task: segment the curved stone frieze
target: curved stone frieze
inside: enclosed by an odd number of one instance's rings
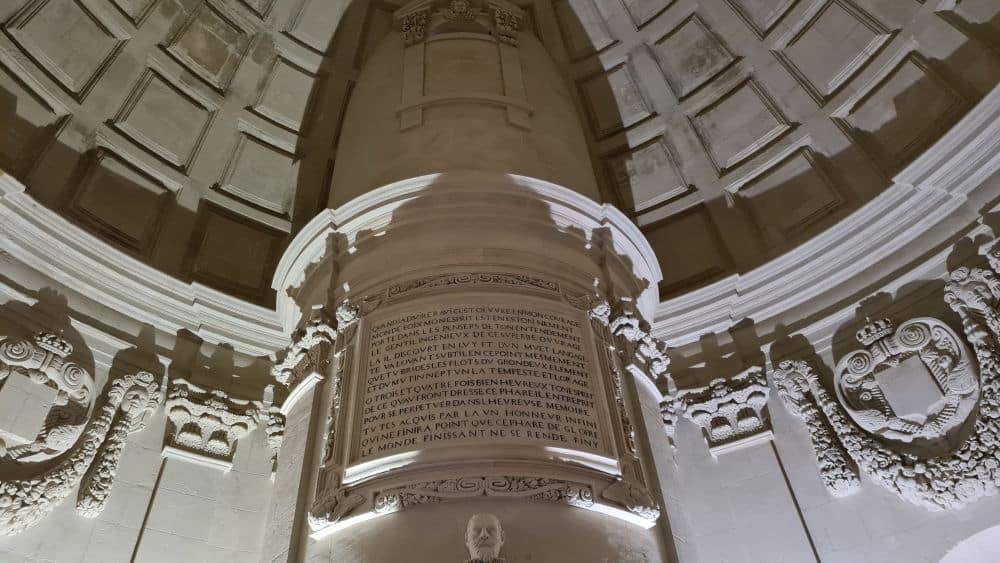
[[[53,458],[65,452],[75,444],[84,428],[94,400],[94,381],[92,376],[79,365],[67,359],[74,349],[69,343],[55,334],[42,332],[35,335],[32,340],[0,339],[0,385],[13,376],[20,376],[57,391],[41,430],[35,437],[24,436],[28,441],[20,443],[6,443],[0,435],[0,460],[8,459],[21,463],[38,462]]]
[[[159,388],[152,375],[145,371],[114,379],[109,385],[104,403],[86,427],[79,445],[55,466],[41,474],[25,478],[0,481],[0,534],[13,535],[38,523],[71,493],[86,472],[90,471],[85,484],[81,489],[81,511],[88,515],[95,515],[105,503],[114,476],[121,447],[121,436],[111,438],[116,442],[107,447],[102,447],[110,435],[125,433],[150,412],[150,404],[159,401]]]
[[[894,330],[890,320],[869,321],[857,334],[857,339],[867,348],[849,353],[837,365],[834,377],[834,389],[845,410],[861,428],[907,451],[925,456],[938,455],[954,449],[960,433],[979,400],[979,388],[972,359],[961,339],[952,329],[936,318],[923,317],[909,320]]]

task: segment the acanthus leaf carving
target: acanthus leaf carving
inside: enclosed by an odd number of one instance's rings
[[[712,452],[722,451],[733,444],[762,435],[770,435],[770,423],[766,409],[769,390],[763,368],[755,366],[731,378],[719,378],[710,382],[708,386],[681,390],[676,397],[674,416],[683,415],[700,427]]]
[[[227,469],[231,466],[237,441],[255,428],[259,420],[261,403],[257,401],[236,399],[221,391],[201,388],[183,379],[172,380],[166,404],[168,423],[166,446],[172,452],[192,454],[203,460]]]
[[[292,390],[310,374],[315,373],[321,377],[325,375],[329,361],[329,356],[337,336],[337,332],[323,309],[317,309],[304,326],[293,335],[292,342],[281,361],[275,362],[271,372],[275,380]]]

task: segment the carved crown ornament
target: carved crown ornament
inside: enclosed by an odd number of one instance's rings
[[[142,371],[112,379],[107,385],[100,408],[77,430],[75,421],[65,425],[54,423],[52,412],[37,440],[45,445],[25,448],[9,447],[7,459],[16,458],[22,452],[39,453],[52,459],[54,449],[66,452],[57,463],[36,471],[33,465],[23,465],[17,472],[26,476],[0,480],[0,534],[13,535],[39,523],[79,485],[76,508],[81,515],[92,518],[101,513],[107,503],[128,434],[141,430],[162,400],[161,387],[151,373]],[[8,379],[14,374],[25,376],[39,383],[58,387],[57,402],[93,400],[93,376],[78,365],[67,360],[73,347],[57,334],[41,333],[31,341],[3,339],[0,343],[0,379]]]
[[[183,379],[178,378],[171,381],[169,393],[166,402],[166,410],[168,418],[167,435],[163,453],[226,470],[231,468],[237,441],[256,428],[261,416],[262,405],[260,401],[236,399],[221,391],[201,388]]]
[[[395,14],[396,23],[406,46],[422,43],[431,34],[455,31],[490,33],[500,42],[516,46],[518,36],[524,15],[523,10],[512,4],[503,0],[415,0],[400,8]]]
[[[1000,338],[1000,326],[995,323],[1000,292],[996,273],[980,268],[958,268],[945,288],[945,300],[961,318],[966,341],[974,348],[979,365],[978,375],[958,337],[938,320],[918,317],[893,330],[888,322],[869,323],[858,335],[870,357],[851,360],[862,369],[849,370],[850,386],[866,385],[864,378],[873,372],[867,364],[897,371],[883,376],[891,388],[893,377],[917,374],[937,382],[937,393],[923,392],[921,405],[936,397],[920,417],[898,417],[913,424],[894,422],[885,412],[896,413],[899,399],[880,398],[882,383],[876,380],[879,388],[858,399],[884,415],[854,416],[851,408],[830,395],[811,366],[801,361],[783,361],[771,375],[786,404],[807,423],[825,485],[835,496],[857,491],[859,471],[911,503],[933,510],[958,509],[978,499],[1000,493]],[[930,434],[961,426],[962,402],[973,393],[972,386],[978,389],[978,412],[975,404],[965,416],[970,427],[967,436],[945,453],[911,450],[914,435]],[[880,406],[879,400],[887,402],[893,411]],[[837,367],[846,369],[848,357]],[[888,439],[886,429],[895,433]],[[842,385],[843,376],[834,385]]]

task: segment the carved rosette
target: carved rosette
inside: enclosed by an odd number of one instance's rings
[[[204,389],[182,379],[174,379],[171,384],[166,404],[168,423],[166,446],[168,452],[194,456],[210,463],[227,469],[231,466],[237,441],[255,428],[260,416],[261,402],[236,399],[221,391]]]
[[[406,13],[397,16],[400,33],[403,39],[405,45],[409,46],[423,42],[426,37],[426,31],[430,9],[427,6],[422,8]]]
[[[470,477],[422,482],[380,491],[375,494],[373,508],[376,513],[394,512],[410,508],[418,505],[485,496],[490,497],[523,499],[568,504],[574,506],[587,507],[592,506],[594,501],[593,492],[589,485],[557,479],[519,476],[498,476],[494,477]]]
[[[93,419],[88,423],[76,448],[52,468],[36,476],[0,482],[0,534],[13,535],[38,523],[71,493],[87,472],[87,479],[79,491],[85,514],[98,513],[105,503],[111,487],[121,447],[118,443],[102,448],[109,435],[127,433],[134,423],[144,420],[150,411],[150,401],[157,402],[159,390],[151,375],[145,372],[114,379],[109,385],[105,401]],[[95,458],[99,458],[92,469]]]
[[[67,359],[74,349],[67,341],[53,333],[42,332],[35,335],[32,340],[0,339],[0,383],[14,373],[23,376],[38,384],[45,385],[56,390],[57,394],[47,416],[42,429],[32,441],[21,444],[6,444],[0,438],[0,459],[7,458],[21,463],[45,461],[63,454],[75,444],[83,431],[95,395],[93,377],[79,365]]]
[[[867,348],[849,353],[837,365],[834,378],[834,388],[841,403],[854,421],[863,429],[891,443],[901,444],[930,455],[944,453],[953,448],[948,438],[960,431],[973,411],[979,399],[979,388],[971,358],[959,336],[938,319],[924,317],[907,321],[894,331],[889,320],[869,321],[856,337]],[[925,405],[907,399],[893,401],[894,396],[882,387],[904,378],[910,391],[921,383],[932,389],[926,393]]]
[[[762,435],[770,435],[770,423],[766,408],[769,391],[764,370],[756,366],[729,379],[721,378],[713,380],[708,386],[682,390],[677,395],[674,415],[681,414],[699,426],[712,452],[722,451],[735,444]]]

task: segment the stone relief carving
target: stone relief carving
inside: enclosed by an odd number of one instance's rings
[[[515,46],[518,44],[518,36],[523,16],[523,12],[518,8],[505,2],[500,2],[495,0],[489,3],[494,19],[494,34],[500,42],[509,44]]]
[[[275,363],[272,369],[272,375],[280,383],[291,389],[296,387],[309,373],[318,373],[322,378],[325,374],[330,360],[331,349],[336,339],[336,332],[323,309],[317,309],[304,327],[293,335],[292,342],[282,360]]]
[[[670,378],[668,374],[670,362],[666,352],[667,347],[665,343],[651,335],[648,323],[642,319],[634,300],[623,297],[615,306],[610,309],[608,325],[613,335],[625,340],[626,365],[633,365],[655,381],[662,377]],[[603,316],[603,310],[596,313]]]
[[[40,432],[31,440],[20,443],[8,443],[14,437],[0,435],[0,459],[10,459],[21,463],[42,461],[53,458],[65,452],[76,443],[85,426],[94,398],[94,382],[92,376],[76,363],[66,360],[73,350],[69,343],[55,334],[43,332],[35,335],[32,340],[0,339],[0,385],[12,375],[23,376],[35,383],[47,386],[56,390],[56,396]]]
[[[857,340],[867,347],[850,353],[837,364],[834,376],[834,389],[846,411],[861,428],[891,443],[904,444],[926,455],[945,453],[955,447],[947,439],[964,425],[979,400],[979,389],[970,356],[958,335],[938,319],[926,318],[910,319],[893,332],[893,324],[888,320],[869,321],[857,334]]]
[[[470,557],[465,563],[504,563],[506,559],[499,557],[505,538],[505,534],[497,517],[492,514],[482,513],[473,515],[467,524],[465,536],[465,541]]]
[[[616,480],[601,493],[604,498],[622,506],[634,514],[647,520],[656,521],[660,515],[660,510],[655,500],[646,488],[625,480]]]
[[[587,507],[592,506],[594,501],[593,491],[589,485],[551,478],[516,476],[498,476],[494,477],[471,477],[429,481],[398,487],[377,492],[374,497],[373,509],[377,513],[386,513],[402,510],[423,504],[478,497],[483,496],[492,497],[524,499],[568,504],[572,506]]]
[[[261,414],[265,422],[265,430],[267,438],[267,443],[271,453],[272,475],[277,471],[277,462],[284,436],[285,424],[285,417],[280,408],[274,404],[274,388],[272,384],[265,387],[262,399]]]
[[[804,422],[809,431],[823,483],[833,497],[843,497],[854,493],[861,487],[857,468],[839,441],[834,431],[825,419],[817,406],[811,399],[808,383],[805,374],[810,369],[806,363],[801,361],[784,361],[771,374],[772,380],[782,400],[790,412]]]
[[[791,379],[801,389],[809,391],[805,397],[822,411],[835,434],[840,448],[866,473],[875,481],[908,501],[932,510],[957,509],[986,496],[991,496],[1000,492],[1000,458],[997,447],[1000,440],[1000,382],[998,371],[1000,327],[989,320],[997,318],[997,304],[1000,299],[1000,284],[995,273],[977,268],[958,268],[945,288],[945,300],[962,319],[967,341],[972,345],[979,360],[979,412],[973,423],[971,434],[950,454],[930,457],[898,452],[888,447],[853,422],[845,409],[827,392],[816,373],[805,363],[783,364],[786,379]]]
[[[326,433],[315,496],[308,515],[309,526],[315,531],[323,528],[338,521],[345,515],[364,502],[364,497],[341,487],[341,468],[335,463],[334,456],[337,437],[337,425],[341,404],[343,375],[350,372],[353,355],[353,346],[357,331],[357,323],[363,314],[369,313],[381,304],[381,300],[364,300],[358,307],[346,299],[336,308],[336,351],[332,354],[337,364],[330,377],[330,404],[326,420]]]
[[[474,7],[469,0],[452,0],[447,6],[442,8],[438,11],[445,19],[451,21],[455,20],[474,21],[479,15],[481,11],[478,7]]]
[[[69,495],[87,472],[87,482],[80,490],[81,513],[93,515],[100,511],[106,501],[117,466],[120,442],[105,448],[101,448],[110,434],[128,433],[136,424],[141,424],[159,401],[160,390],[152,375],[145,371],[117,378],[109,384],[104,403],[87,425],[77,446],[57,464],[40,474],[25,478],[0,481],[0,534],[13,535],[38,523]],[[98,463],[91,468],[96,458]]]
[[[100,448],[97,460],[84,475],[81,483],[76,506],[77,512],[86,517],[92,518],[98,516],[106,506],[121,457],[121,453],[126,443],[128,435],[143,429],[162,401],[162,391],[156,383],[153,375],[147,372],[140,372],[132,376],[135,383],[124,389],[119,408],[119,414],[114,421],[105,441]]]
[[[756,366],[729,379],[721,378],[713,380],[707,387],[680,390],[674,408],[680,408],[683,415],[701,427],[711,450],[719,451],[735,443],[770,431],[770,422],[765,409],[769,392],[764,371],[761,367]]]
[[[260,402],[230,398],[226,392],[201,388],[183,379],[174,379],[171,384],[166,404],[168,419],[166,447],[177,451],[195,455],[227,468],[231,465],[237,441],[255,428],[260,416]]]
[[[418,10],[403,14],[396,17],[399,21],[400,31],[404,44],[408,46],[423,42],[426,37],[426,30],[429,12],[429,8],[425,6]]]

